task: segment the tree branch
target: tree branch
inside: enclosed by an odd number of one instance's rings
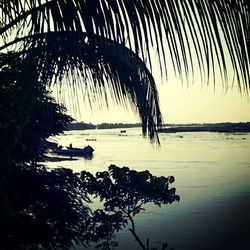
[[[128,230],[131,232],[135,239],[141,247],[143,250],[148,250],[142,242],[138,235],[136,234],[135,229],[135,224],[133,219],[129,213],[128,216],[128,217],[131,223],[132,227],[132,228]]]
[[[136,232],[131,229],[128,230],[131,232],[135,239],[139,244],[143,250],[147,250],[147,249],[142,242],[139,237],[136,233]]]

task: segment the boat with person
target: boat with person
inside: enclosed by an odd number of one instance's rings
[[[61,146],[58,147],[53,150],[53,153],[60,155],[74,157],[87,157],[92,156],[94,149],[90,146],[89,145],[84,147],[83,149],[79,148],[76,148],[72,147],[72,144],[69,145],[71,146],[64,148]]]

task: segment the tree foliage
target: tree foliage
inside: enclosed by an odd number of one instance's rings
[[[66,127],[73,119],[66,114],[66,109],[61,105],[57,104],[50,94],[45,88],[43,82],[37,80],[37,73],[34,72],[29,60],[28,61],[21,58],[17,58],[10,54],[9,57],[1,57],[0,66],[0,79],[1,83],[0,88],[0,110],[1,152],[2,157],[10,155],[9,156],[13,162],[33,162],[39,160],[41,160],[46,149],[46,140],[49,136],[53,136],[63,132]]]
[[[33,161],[31,162],[40,161],[44,159],[44,153],[48,148],[48,143],[47,139],[51,136],[57,135],[65,130],[67,126],[73,119],[69,116],[65,114],[66,110],[62,105],[56,103],[54,99],[50,95],[46,92],[42,93],[41,97],[36,100],[33,107],[34,108],[32,113],[27,124],[23,130],[19,141],[14,148],[15,152],[15,156],[21,159],[25,162]]]
[[[104,201],[105,210],[110,211],[123,210],[130,214],[135,215],[141,211],[142,205],[151,202],[159,206],[162,204],[170,204],[178,199],[178,196],[176,196],[174,188],[169,189],[169,184],[174,182],[174,176],[164,177],[158,177],[154,176],[148,171],[138,172],[134,170],[131,170],[127,167],[120,168],[114,165],[109,165],[109,171],[100,172],[96,173],[96,181],[84,171],[81,174],[83,180],[83,188],[91,194],[94,194],[100,197],[101,201]],[[92,184],[94,180],[95,185],[87,186],[90,179]]]
[[[80,179],[70,169],[57,169],[50,171],[43,167],[34,168],[27,165],[18,165],[8,176],[8,196],[11,203],[12,215],[5,231],[1,236],[1,248],[6,249],[69,249],[77,244],[87,244],[88,240],[87,231],[89,218],[90,216],[88,207],[86,205],[88,200],[86,194],[79,191]]]
[[[7,217],[8,223],[0,225],[5,228],[0,236],[1,242],[1,249],[24,249],[57,250],[62,249],[66,250],[74,248],[77,245],[87,246],[95,244],[97,248],[104,250],[112,249],[118,245],[115,240],[115,236],[118,231],[125,228],[129,221],[132,227],[130,231],[141,246],[144,246],[136,232],[133,217],[141,211],[146,203],[151,202],[159,206],[163,204],[170,204],[175,201],[179,201],[179,196],[175,194],[175,189],[168,186],[174,181],[173,177],[157,177],[152,175],[149,171],[137,172],[126,167],[120,168],[114,165],[109,166],[109,171],[99,172],[94,176],[84,170],[80,174],[74,173],[70,169],[60,168],[49,170],[42,166],[37,165],[36,167],[26,164],[19,164],[12,167],[13,171],[9,172],[7,176],[7,193],[9,201],[11,205],[10,216]],[[103,201],[103,207],[92,212],[90,194]]]
[[[1,249],[30,249],[39,248],[39,244],[48,244],[56,237],[51,233],[58,234],[57,239],[62,236],[59,230],[54,230],[53,225],[56,219],[56,215],[61,211],[54,212],[54,220],[50,224],[44,219],[49,213],[53,213],[49,209],[55,209],[54,205],[51,198],[56,196],[54,187],[49,185],[53,183],[64,192],[68,203],[72,197],[71,203],[75,201],[74,195],[70,193],[65,175],[57,173],[58,179],[61,178],[60,187],[56,175],[53,175],[56,171],[49,173],[44,169],[39,168],[37,161],[42,159],[46,150],[46,140],[49,136],[60,134],[72,118],[65,114],[65,109],[54,101],[41,83],[37,79],[37,74],[32,69],[30,65],[31,61],[28,62],[9,55],[1,58],[0,63],[0,142],[0,195],[1,199],[0,208],[0,223],[2,228],[0,237]],[[69,216],[73,216],[67,208],[65,203],[65,211]],[[64,239],[60,240],[67,245],[72,244]],[[70,230],[68,230],[68,236],[71,242]],[[50,197],[46,197],[46,189]],[[62,202],[67,203],[61,199],[58,205]],[[67,178],[73,178],[74,174]],[[48,245],[46,249],[51,249]],[[86,209],[83,205],[82,210]],[[56,244],[60,244],[59,240]]]
[[[149,249],[149,239],[147,244],[143,244],[135,229],[135,223],[133,217],[137,214],[144,210],[143,205],[150,202],[160,206],[164,204],[170,204],[181,199],[175,192],[175,188],[170,188],[169,185],[174,182],[174,176],[165,177],[161,176],[161,177],[154,176],[148,171],[138,172],[134,170],[131,170],[127,167],[120,168],[114,165],[110,165],[107,171],[96,173],[96,177],[85,171],[80,172],[82,181],[81,188],[91,194],[100,199],[103,204],[105,212],[109,214],[116,214],[120,216],[119,227],[127,225],[129,221],[131,225],[130,231],[143,250]],[[101,215],[105,218],[106,214]]]

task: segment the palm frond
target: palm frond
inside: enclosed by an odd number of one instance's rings
[[[133,108],[135,112],[139,113],[142,123],[144,136],[147,132],[151,140],[155,137],[158,141],[156,130],[162,123],[162,119],[159,106],[158,94],[155,82],[150,72],[143,61],[133,52],[124,46],[113,41],[99,36],[89,36],[85,33],[79,32],[50,32],[52,33],[40,34],[27,37],[17,40],[23,47],[20,53],[31,58],[33,62],[36,61],[36,70],[40,74],[39,79],[48,85],[52,83],[54,78],[60,81],[66,76],[70,79],[70,87],[84,90],[87,94],[88,98],[93,105],[104,102],[108,103],[107,96],[109,91],[113,100],[118,104],[130,104]]]
[[[213,76],[216,70],[214,65],[218,65],[222,78],[227,85],[228,71],[233,67],[235,76],[239,85],[239,89],[243,91],[249,91],[250,33],[250,16],[249,11],[250,5],[248,0],[139,0],[22,0],[2,0],[0,6],[0,13],[2,20],[0,34],[5,34],[11,28],[15,27],[17,37],[22,36],[26,31],[29,35],[51,31],[80,31],[104,37],[122,44],[126,44],[145,61],[147,58],[151,59],[150,47],[155,47],[158,53],[161,68],[167,73],[168,51],[169,51],[172,63],[176,72],[182,76],[194,71],[194,59],[198,62],[200,72],[208,77]]]

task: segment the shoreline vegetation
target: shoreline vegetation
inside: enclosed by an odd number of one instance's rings
[[[130,123],[126,124],[122,123],[103,123],[95,125],[91,123],[77,122],[76,123],[72,123],[67,126],[67,130],[83,130],[100,129],[111,129],[122,128],[120,129],[126,128],[130,128],[141,127],[141,124],[139,123]]]
[[[231,133],[243,133],[250,132],[250,122],[246,122],[234,123],[226,122],[224,123],[214,123],[194,124],[173,125],[172,125],[158,130],[159,133],[168,133],[187,132],[210,132]]]
[[[190,132],[218,132],[227,133],[250,132],[250,122],[240,122],[236,123],[228,122],[225,122],[221,123],[204,123],[198,124],[200,123],[184,124],[164,124],[162,128],[157,131],[160,133],[167,133]],[[121,123],[104,123],[96,125],[82,122],[78,122],[76,123],[72,123],[68,125],[67,130],[80,130],[103,129],[118,129],[142,127],[140,123],[131,123],[127,124]]]

